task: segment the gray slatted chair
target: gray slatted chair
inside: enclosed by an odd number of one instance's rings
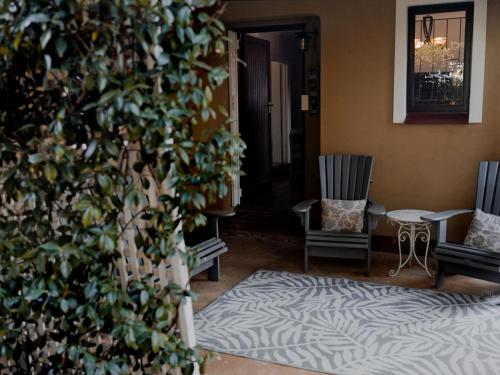
[[[450,210],[423,216],[422,219],[432,222],[436,225],[437,235],[437,243],[435,252],[437,261],[436,286],[438,289],[442,284],[445,274],[460,274],[494,282],[500,283],[500,254],[487,250],[469,247],[447,242],[447,220],[455,216],[474,212],[470,209],[460,209],[458,210]],[[477,185],[476,202],[475,207],[487,213],[496,215],[500,215],[500,173],[498,161],[480,162]]]
[[[371,273],[371,232],[374,228],[379,217],[385,214],[384,207],[369,201],[365,212],[365,221],[363,233],[351,233],[317,230],[310,228],[310,213],[312,206],[319,200],[309,200],[299,203],[291,209],[300,217],[305,230],[305,248],[304,271],[308,272],[308,260],[309,256],[367,260],[367,273]],[[323,155],[319,157],[319,162],[322,198],[348,200],[367,200],[371,180],[373,165],[373,157],[361,155]]]

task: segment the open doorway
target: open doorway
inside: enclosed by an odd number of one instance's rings
[[[299,40],[302,30],[298,28],[293,29],[257,32],[243,32],[239,33],[240,47],[240,59],[247,64],[240,67],[239,96],[240,132],[248,147],[242,168],[246,175],[241,180],[243,207],[251,207],[265,209],[269,211],[289,213],[292,205],[304,197],[304,123],[300,105],[300,98],[304,91],[304,55],[299,45]]]
[[[229,26],[229,64],[230,70],[229,89],[230,113],[238,120],[231,123],[233,133],[239,133],[248,146],[241,167],[245,175],[236,179],[232,189],[232,204],[238,214],[224,225],[228,230],[251,230],[301,234],[302,230],[299,219],[290,211],[293,205],[305,199],[319,196],[319,177],[317,171],[317,157],[319,153],[319,70],[320,54],[319,17],[305,17],[303,18],[241,22]],[[245,63],[237,64],[238,58]]]

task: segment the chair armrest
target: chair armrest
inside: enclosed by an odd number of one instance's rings
[[[383,205],[380,204],[375,202],[369,202],[369,205],[367,211],[368,214],[374,216],[381,216],[385,215],[386,211]]]
[[[451,210],[443,211],[432,214],[425,215],[421,217],[421,219],[427,221],[431,222],[435,222],[444,221],[456,216],[474,212],[474,210],[466,209],[458,209],[456,210]]]
[[[293,207],[292,206],[292,211],[296,213],[304,213],[308,211],[310,211],[311,208],[314,203],[318,202],[318,200],[314,199],[315,200],[310,200],[304,201],[299,203]]]
[[[231,210],[210,210],[206,211],[203,211],[203,214],[207,216],[222,218],[223,217],[230,217],[235,215],[235,211]]]

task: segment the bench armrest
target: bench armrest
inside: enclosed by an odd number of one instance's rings
[[[309,200],[301,202],[292,207],[292,211],[296,213],[304,213],[310,210],[313,204],[314,204],[319,201],[315,199],[313,200]]]
[[[455,210],[448,210],[422,216],[421,219],[426,221],[433,222],[445,221],[455,216],[461,215],[474,212],[474,210],[468,209],[459,209]]]
[[[368,214],[374,216],[381,216],[385,215],[386,211],[383,205],[380,204],[372,201],[373,202],[369,202],[369,205],[367,211]]]
[[[230,217],[235,215],[235,211],[231,210],[207,210],[202,213],[208,217],[216,217],[221,218],[226,217]]]

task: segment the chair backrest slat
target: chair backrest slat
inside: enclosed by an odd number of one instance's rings
[[[319,160],[319,164],[321,187],[321,196],[327,196],[327,189],[326,178],[327,180],[326,173],[327,169],[326,162],[326,158],[320,156]]]
[[[499,167],[500,163],[497,161],[485,161],[480,163],[477,186],[476,207],[487,213],[492,213],[499,216],[500,210],[500,178]]]
[[[492,211],[491,213],[500,216],[500,170],[497,174],[496,186],[494,194],[494,201]]]
[[[341,173],[342,167],[342,155],[335,155],[334,157],[335,163],[334,167],[335,171],[334,184],[334,196],[339,198],[335,198],[337,199],[341,199],[341,181],[342,177]]]
[[[488,163],[486,162],[481,162],[480,164],[477,185],[476,204],[476,208],[478,208],[482,209],[483,207],[485,189],[486,183],[487,171]]]
[[[358,197],[362,195],[363,182],[365,169],[366,159],[366,157],[360,157],[359,160],[358,165],[356,182],[355,189],[355,197]]]
[[[361,190],[364,196],[365,197],[361,199],[368,199],[368,195],[369,187],[371,182],[373,165],[373,157],[369,156],[366,157],[365,166],[365,170],[363,176],[363,181],[362,190]]]
[[[488,165],[488,169],[487,182],[485,192],[485,197],[483,207],[485,212],[490,212],[492,211],[494,195],[497,177],[498,171],[498,162],[490,162]]]
[[[327,189],[327,195],[330,196],[334,194],[333,179],[334,181],[334,161],[332,156],[331,156],[327,158],[327,174],[328,178]]]
[[[343,200],[347,200],[348,198],[349,180],[350,174],[349,172],[351,159],[350,155],[347,155],[342,158],[342,162],[341,183],[341,199]]]
[[[358,162],[360,157],[356,155],[352,155],[351,157],[351,161],[349,177],[349,183],[352,187],[349,191],[348,197],[346,199],[350,200],[354,200],[356,189],[356,180],[357,176]]]
[[[321,192],[322,198],[350,200],[362,200],[368,198],[368,194],[373,166],[373,157],[361,155],[340,155],[323,155],[319,157],[319,161],[321,184]]]

